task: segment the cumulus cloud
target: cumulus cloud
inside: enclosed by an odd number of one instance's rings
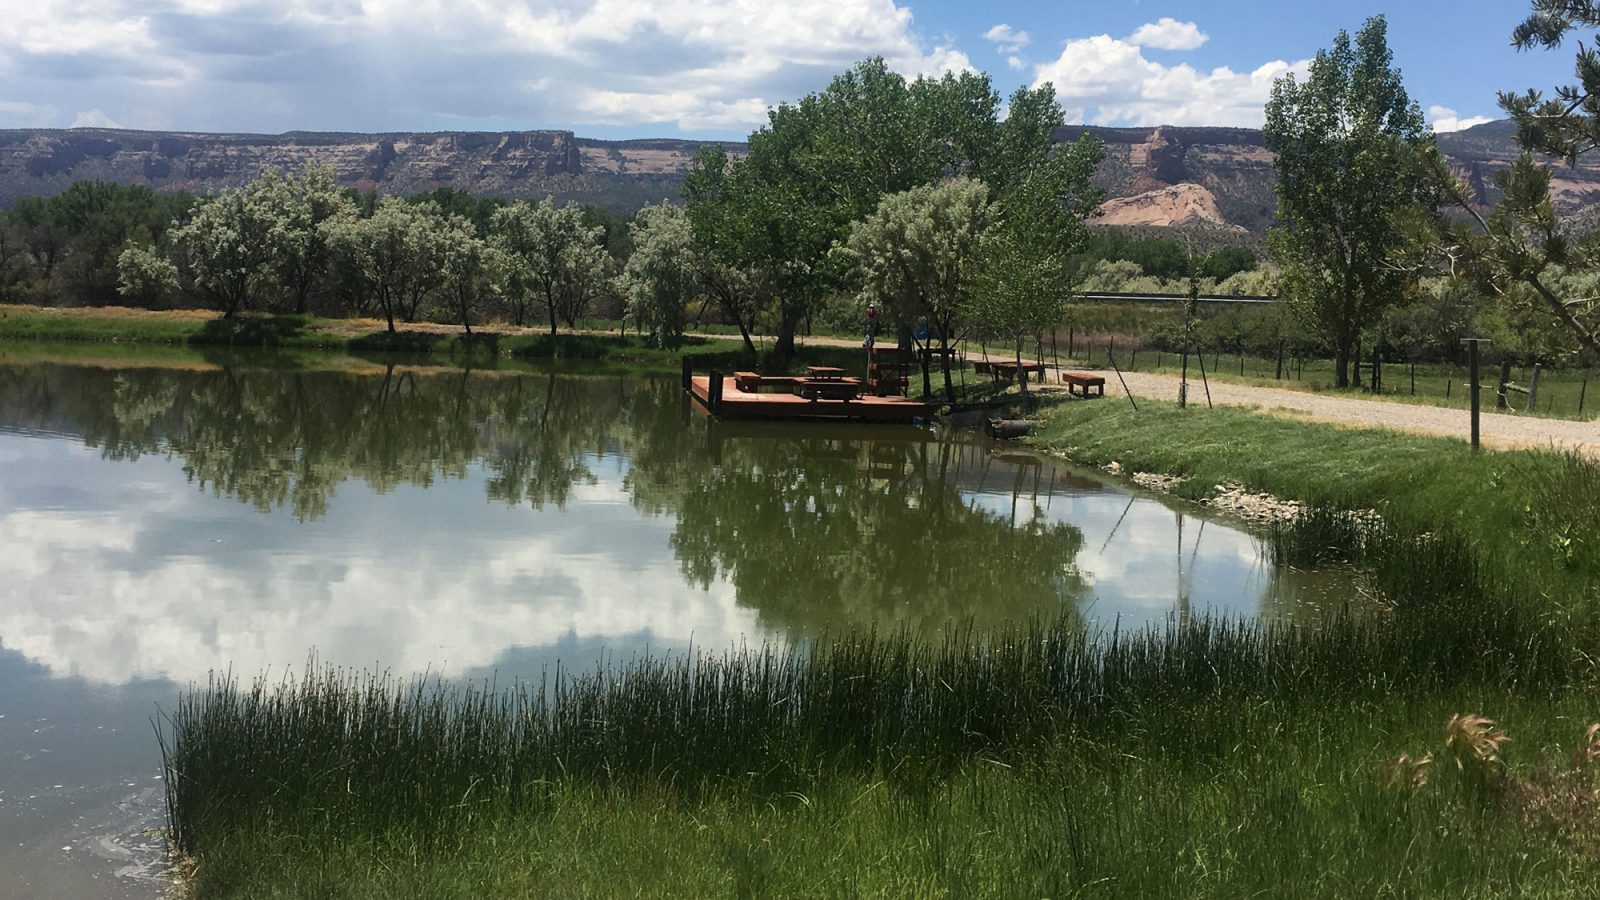
[[[122,126],[98,108],[79,112],[68,127],[75,128],[121,128]]]
[[[994,43],[1000,52],[1011,54],[1017,53],[1031,42],[1031,37],[1028,32],[1016,29],[1008,24],[1002,23],[993,26],[984,33],[984,38]]]
[[[917,32],[910,9],[891,0],[840,0],[826,5],[745,0],[668,0],[647,4],[616,0],[442,4],[432,0],[375,0],[329,4],[312,0],[33,0],[0,18],[0,125],[65,125],[76,110],[102,109],[132,127],[231,130],[538,127],[657,123],[681,129],[743,131],[762,120],[768,106],[823,87],[831,75],[868,56],[882,56],[905,75],[934,74],[971,67],[959,48],[925,39]],[[19,103],[56,111],[57,121],[30,119]]]
[[[1137,46],[1166,50],[1191,50],[1200,47],[1209,40],[1209,36],[1201,31],[1194,22],[1182,22],[1170,17],[1163,17],[1154,23],[1146,23],[1140,27],[1128,38],[1128,42]]]
[[[1493,117],[1481,116],[1463,118],[1456,110],[1444,106],[1432,105],[1427,108],[1427,119],[1436,133],[1446,133],[1458,131],[1495,121]]]
[[[1202,72],[1186,64],[1169,66],[1146,59],[1139,44],[1105,35],[1067,41],[1059,57],[1035,68],[1035,84],[1052,83],[1069,119],[1100,125],[1152,126],[1157,125],[1217,125],[1258,128],[1264,120],[1264,106],[1274,81],[1291,72],[1304,73],[1310,61],[1289,62],[1281,60],[1265,62],[1248,71],[1237,71],[1225,66]]]

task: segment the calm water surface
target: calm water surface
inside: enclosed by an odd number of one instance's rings
[[[274,367],[244,359],[182,357],[145,367],[8,359],[0,350],[0,896],[147,897],[159,891],[160,778],[151,719],[186,686],[226,669],[247,678],[304,664],[312,654],[322,663],[468,678],[536,676],[556,660],[583,665],[635,655],[872,627],[938,629],[973,621],[981,628],[1032,616],[1076,615],[1090,625],[1127,627],[1193,613],[1305,618],[1350,599],[1354,588],[1340,577],[1275,569],[1253,535],[999,444],[908,427],[711,424],[691,411],[671,379],[352,364],[333,371]]]

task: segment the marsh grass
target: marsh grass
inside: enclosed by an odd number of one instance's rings
[[[1522,604],[1485,602],[1483,591],[1464,588],[1426,602],[1399,603],[1384,617],[1340,615],[1316,627],[1178,618],[1158,628],[1090,634],[1066,618],[982,636],[963,631],[929,639],[906,632],[839,636],[799,645],[765,645],[720,653],[649,657],[581,673],[558,669],[542,682],[505,687],[379,676],[308,666],[297,679],[243,686],[225,676],[182,698],[161,729],[172,837],[180,850],[201,854],[213,841],[272,822],[306,822],[364,833],[447,833],[480,817],[540,809],[555,785],[668,786],[690,798],[735,788],[756,802],[844,777],[878,778],[908,796],[928,792],[976,761],[1020,767],[1080,741],[1112,746],[1155,730],[1190,762],[1224,752],[1233,732],[1214,710],[1266,703],[1294,708],[1471,685],[1509,691],[1557,690],[1570,682],[1576,665],[1559,628],[1521,613]]]

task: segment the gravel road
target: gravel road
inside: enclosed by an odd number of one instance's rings
[[[1462,410],[1211,381],[1211,398],[1215,404],[1258,408],[1270,412],[1285,412],[1296,417],[1347,425],[1469,439],[1470,421],[1468,413]],[[1552,448],[1576,450],[1600,458],[1600,424],[1488,412],[1481,413],[1481,438],[1485,446],[1500,448]],[[1175,376],[1147,373],[1123,373],[1134,398],[1145,397],[1176,401],[1180,379]],[[1107,379],[1107,397],[1124,395],[1114,371],[1095,372]],[[1205,403],[1204,388],[1198,380],[1191,379],[1190,402]],[[1493,393],[1484,391],[1485,401],[1493,403]]]

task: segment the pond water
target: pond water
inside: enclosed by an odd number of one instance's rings
[[[158,893],[161,782],[152,719],[187,686],[227,669],[246,679],[307,662],[469,678],[536,677],[556,660],[582,667],[643,652],[707,648],[857,629],[984,627],[1031,617],[1077,616],[1092,627],[1131,627],[1192,613],[1310,618],[1353,597],[1354,587],[1338,575],[1277,569],[1251,533],[1002,444],[915,427],[713,424],[691,409],[673,379],[502,370],[478,371],[345,360],[333,368],[275,365],[249,358],[171,356],[146,363],[88,364],[0,353],[0,896],[143,897]]]

